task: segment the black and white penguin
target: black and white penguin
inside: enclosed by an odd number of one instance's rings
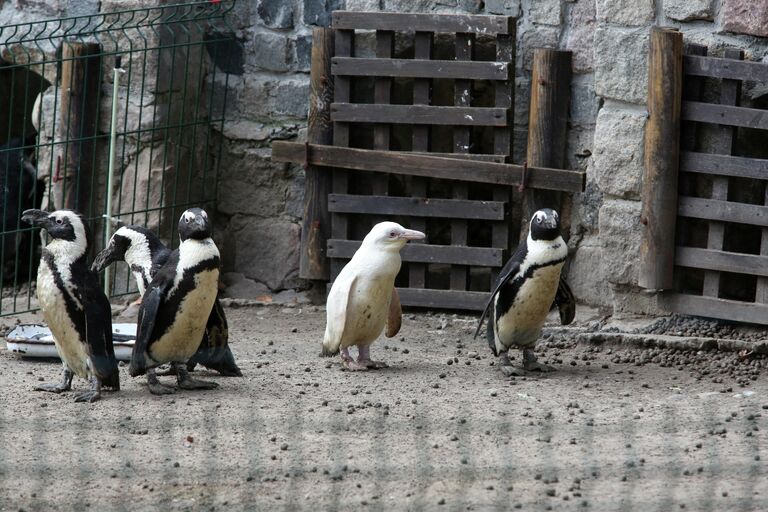
[[[573,296],[565,282],[559,277],[568,253],[567,246],[560,233],[559,217],[556,211],[549,209],[541,209],[532,215],[528,236],[519,245],[500,273],[488,303],[480,319],[475,335],[479,334],[484,318],[488,314],[487,339],[493,354],[499,357],[502,370],[507,376],[522,375],[521,370],[512,366],[507,353],[512,346],[523,350],[523,370],[553,371],[552,367],[537,362],[533,349],[540,335],[547,315],[555,301],[559,308],[562,323],[570,323],[573,318]]]
[[[89,236],[87,228],[81,216],[72,210],[61,210],[50,213],[35,209],[23,211],[23,221],[46,230],[52,239],[43,250],[37,276],[37,297],[45,320],[53,335],[56,348],[63,362],[62,382],[58,383],[42,384],[34,389],[59,393],[70,390],[73,375],[90,380],[92,390],[76,395],[75,400],[81,402],[92,402],[99,399],[102,386],[119,390],[119,376],[112,338],[111,309],[108,299],[100,288],[97,275],[90,270],[86,262],[89,245]]]
[[[154,233],[140,226],[128,225],[119,228],[110,239],[106,248],[97,255],[92,265],[92,269],[99,272],[115,261],[124,261],[128,264],[137,284],[138,291],[142,297],[156,273],[168,260],[172,253]],[[223,307],[217,298],[209,317],[202,339],[196,352],[187,363],[187,370],[192,371],[198,363],[225,376],[243,376],[228,345],[228,325]]]
[[[193,379],[189,375],[185,364],[197,351],[218,292],[220,254],[211,237],[211,226],[206,212],[199,208],[192,208],[183,213],[179,222],[180,247],[171,253],[167,261],[157,272],[144,293],[139,312],[137,338],[133,350],[129,371],[132,377],[146,373],[150,392],[154,394],[166,394],[174,392],[173,388],[161,384],[157,378],[154,368],[161,364],[170,363],[176,374],[179,387],[183,389],[213,389],[219,384]]]

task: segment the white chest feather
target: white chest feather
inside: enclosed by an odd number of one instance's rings
[[[37,296],[45,321],[51,330],[57,350],[64,364],[77,375],[87,379],[90,362],[86,347],[83,342],[67,312],[65,298],[61,291],[56,285],[53,272],[46,262],[42,259],[37,276]],[[64,282],[69,282],[69,267],[67,266],[61,269]],[[73,297],[76,304],[82,309],[82,304]],[[65,293],[71,294],[71,290]]]

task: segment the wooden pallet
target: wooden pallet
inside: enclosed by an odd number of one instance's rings
[[[388,218],[428,234],[425,243],[411,243],[402,250],[403,268],[396,283],[403,305],[473,310],[483,309],[493,280],[503,264],[511,245],[516,245],[519,220],[511,218],[513,189],[524,182],[527,187],[573,192],[584,190],[584,176],[582,172],[532,167],[528,169],[511,164],[516,18],[500,16],[443,15],[336,11],[333,15],[334,53],[330,65],[334,94],[328,113],[333,127],[332,144],[273,143],[273,160],[303,162],[310,169],[318,167],[332,168],[332,181],[326,203],[331,218],[326,255],[330,260],[330,278],[334,279],[374,223]],[[452,83],[451,101],[435,101],[438,83]],[[475,50],[479,43],[491,49],[492,60],[480,60]],[[412,93],[406,104],[393,95],[394,84]],[[373,40],[374,50],[367,55],[359,50],[359,40]],[[482,103],[472,96],[479,88],[492,92]],[[450,55],[445,56],[446,38],[454,45]],[[359,136],[368,129],[369,138]]]
[[[749,80],[768,83],[768,64],[743,61],[741,51],[726,49],[725,58],[707,57],[705,48],[694,48],[696,54],[685,56],[683,61],[686,87],[682,107],[682,120],[686,123],[682,136],[682,149],[680,158],[681,186],[678,202],[678,240],[675,255],[677,291],[665,295],[664,300],[670,310],[682,313],[768,325],[768,186],[768,160],[732,155],[737,128],[754,128],[768,130],[768,110],[739,107],[741,81]],[[739,250],[733,237],[727,237],[725,232],[737,225],[751,225],[760,233],[759,251],[748,253]],[[765,191],[760,205],[732,200],[733,178],[754,180],[753,186]],[[698,97],[703,79],[720,81],[719,103],[704,103]],[[691,131],[702,128],[699,122],[718,126],[707,147],[694,147],[699,137]],[[728,280],[744,278],[748,297],[728,298]],[[706,243],[699,237],[698,243],[691,236],[694,222],[706,225]],[[709,194],[701,194],[703,180],[711,181]]]

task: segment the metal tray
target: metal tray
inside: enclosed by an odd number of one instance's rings
[[[45,324],[19,324],[6,334],[6,344],[8,351],[19,354],[23,357],[54,358],[59,358],[50,329]],[[117,359],[126,361],[130,360],[131,354],[135,341],[137,327],[136,323],[116,323],[112,324],[115,355]]]

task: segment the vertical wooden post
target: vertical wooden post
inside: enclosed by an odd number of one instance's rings
[[[300,256],[300,278],[315,280],[329,280],[329,267],[326,255],[326,242],[330,235],[331,221],[328,209],[328,194],[331,188],[331,175],[329,171],[309,164],[306,169],[306,180],[304,202],[304,213],[302,222]],[[307,138],[309,144],[331,145],[333,141],[333,128],[330,116],[330,106],[333,100],[333,78],[331,72],[331,62],[334,52],[334,34],[332,29],[324,28],[314,28],[313,33],[310,79],[311,90]]]
[[[563,169],[564,165],[570,97],[572,52],[542,48],[534,50],[532,72],[527,151],[526,159],[529,166]],[[523,228],[527,235],[527,221],[536,210],[546,207],[561,210],[561,193],[557,191],[541,190],[531,190],[525,194],[525,224]]]
[[[91,187],[93,172],[95,142],[94,138],[97,132],[98,98],[101,74],[101,45],[97,43],[87,43],[64,41],[62,47],[61,95],[58,129],[58,139],[64,142],[57,153],[53,187],[54,204],[57,209],[63,208],[76,209],[87,216],[93,216],[91,200]]]
[[[644,174],[642,192],[640,267],[638,283],[643,288],[656,290],[672,288],[673,284],[675,237],[675,226],[677,213],[678,172],[680,144],[680,129],[683,71],[682,67],[683,45],[682,34],[673,29],[653,27],[651,31],[648,64],[649,68],[648,89],[648,120],[645,132],[644,159]]]

